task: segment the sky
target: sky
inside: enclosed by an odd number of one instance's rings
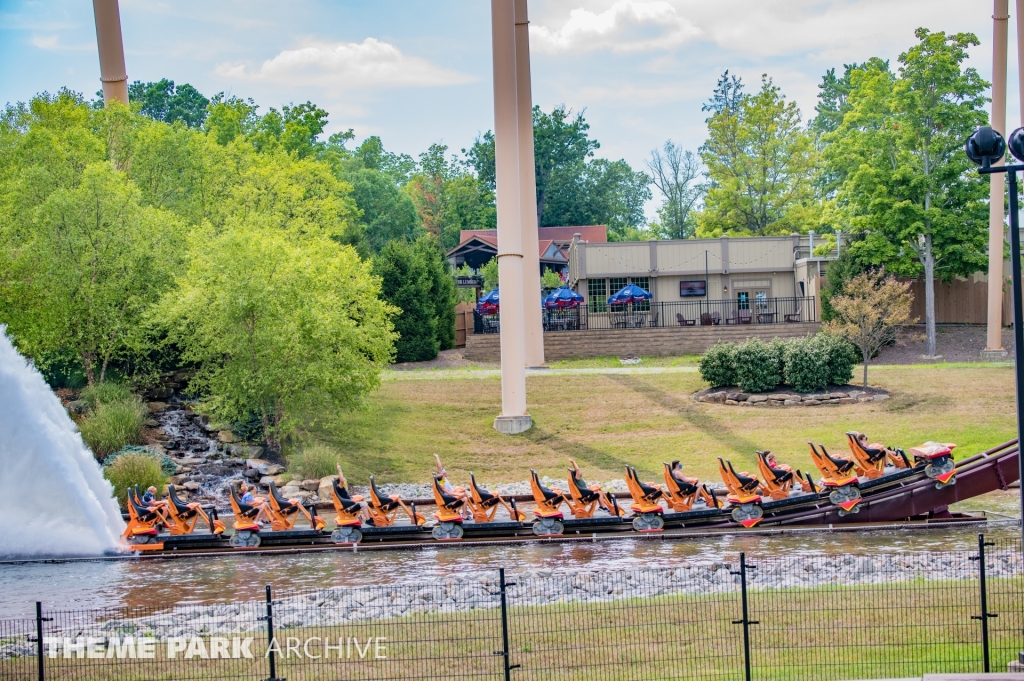
[[[982,43],[971,51],[970,63],[987,81],[991,76],[992,0],[530,0],[534,101],[547,111],[560,103],[585,114],[593,137],[600,141],[599,157],[624,158],[638,170],[653,149],[670,139],[695,152],[706,136],[705,113],[700,109],[726,68],[754,90],[765,72],[811,118],[820,80],[827,69],[877,56],[893,60],[916,41],[912,32],[920,25],[934,31],[974,32]],[[416,155],[438,141],[457,151],[470,145],[479,133],[493,128],[489,1],[476,0],[121,0],[120,7],[129,80],[154,81],[164,77],[192,85],[208,96],[218,92],[254,99],[262,109],[310,100],[330,112],[328,134],[353,128],[358,139],[379,134],[388,150]],[[87,0],[0,0],[0,103],[27,100],[36,93],[67,87],[92,97],[100,86],[92,3]],[[1010,19],[1009,122],[1019,121],[1014,19]]]

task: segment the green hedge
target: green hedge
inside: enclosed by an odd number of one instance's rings
[[[755,338],[741,344],[718,343],[701,357],[699,367],[702,378],[713,387],[739,385],[743,391],[753,393],[768,392],[784,382],[798,392],[814,392],[830,384],[845,385],[852,379],[857,356],[852,346],[845,340],[826,334],[819,334],[815,336],[785,340],[777,338],[768,343]]]

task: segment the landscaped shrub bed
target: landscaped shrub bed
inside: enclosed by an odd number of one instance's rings
[[[815,336],[785,340],[776,338],[770,344],[755,338],[740,344],[717,343],[700,358],[699,368],[702,378],[714,388],[737,385],[746,393],[762,393],[772,391],[781,384],[790,385],[796,392],[807,393],[817,391],[831,385],[845,385],[852,379],[854,365],[857,359],[855,349],[845,340],[826,334],[819,334]]]

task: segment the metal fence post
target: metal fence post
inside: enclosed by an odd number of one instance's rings
[[[270,675],[267,681],[286,681],[283,679],[278,679],[276,671],[276,659],[274,647],[275,643],[274,638],[273,618],[272,609],[272,596],[271,585],[266,585],[266,613],[268,641],[268,649],[269,671]]]
[[[759,624],[759,621],[754,621],[749,619],[749,613],[747,591],[747,569],[756,569],[756,566],[746,564],[745,553],[740,552],[740,571],[731,571],[731,574],[740,576],[741,588],[742,620],[733,620],[732,624],[740,624],[743,628],[743,649],[744,655],[745,677],[745,681],[751,681],[752,677],[752,671],[750,649],[749,626]]]
[[[980,589],[980,602],[981,614],[970,617],[981,621],[984,673],[990,673],[990,660],[989,627],[988,620],[999,616],[988,612],[987,593],[987,585],[985,553],[985,547],[995,545],[991,542],[985,542],[983,534],[978,534],[978,541],[979,556],[970,558],[979,562]]]
[[[510,653],[508,619],[507,612],[507,587],[511,586],[515,586],[515,582],[506,582],[504,568],[499,568],[499,582],[503,649],[493,654],[503,656],[503,663],[504,677],[505,681],[510,681],[511,678],[510,673],[512,669],[518,668],[522,665],[510,665]]]
[[[45,681],[44,654],[43,627],[42,606],[42,602],[36,602],[36,623],[37,645],[38,673],[38,681]]]

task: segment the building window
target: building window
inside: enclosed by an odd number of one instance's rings
[[[650,277],[631,277],[631,283],[636,286],[650,292]],[[650,299],[634,305],[634,309],[642,311],[650,311]]]
[[[607,299],[608,295],[607,286],[607,280],[603,279],[590,279],[588,282],[588,300],[589,310],[596,313],[607,312]]]
[[[612,295],[616,293],[626,286],[629,282],[629,279],[624,277],[615,277],[609,279],[609,291],[608,295]]]

